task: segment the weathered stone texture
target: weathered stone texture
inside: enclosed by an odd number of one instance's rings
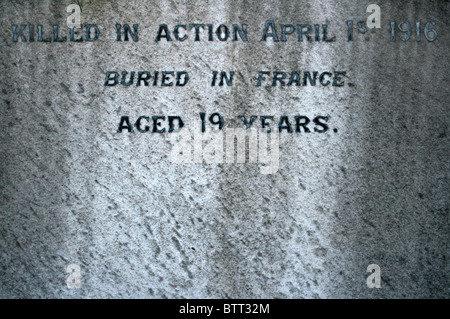
[[[447,1],[376,1],[382,8],[382,27],[366,41],[356,33],[354,42],[346,42],[346,20],[365,20],[368,1],[119,1],[83,1],[82,23],[98,24],[102,35],[93,43],[13,43],[11,33],[11,24],[42,24],[49,33],[53,24],[66,25],[65,7],[74,1],[1,1],[0,184],[0,296],[4,298],[337,298],[391,298],[449,297],[449,199],[448,86],[449,35]],[[260,175],[259,164],[172,164],[170,157],[171,145],[167,134],[116,133],[120,116],[181,115],[189,127],[201,112],[220,112],[228,123],[240,115],[328,115],[331,130],[323,134],[281,133],[280,170],[274,175]],[[249,24],[249,41],[154,42],[159,23],[173,26],[180,23]],[[256,74],[261,70],[305,71],[344,70],[347,74],[345,87],[255,87]],[[104,87],[105,71],[186,70],[192,76],[186,87]],[[264,23],[269,18],[278,24],[327,23],[336,42],[260,42]],[[436,41],[389,41],[389,20],[435,21],[439,35]],[[115,23],[139,24],[139,42],[115,42]],[[212,70],[237,71],[233,87],[210,87]],[[377,263],[382,270],[382,289],[366,288],[367,265]],[[81,265],[82,289],[68,289],[65,270],[69,264]]]

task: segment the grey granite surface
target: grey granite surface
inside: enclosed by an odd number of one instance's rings
[[[76,1],[1,1],[0,78],[0,298],[449,298],[449,85],[448,1],[377,1],[381,8],[382,27],[366,41],[355,29],[354,42],[347,42],[347,20],[366,20],[369,1],[136,1],[83,1],[82,23],[98,24],[100,35],[98,41],[75,43],[12,42],[12,24],[43,24],[44,35],[51,35],[53,23],[61,26],[61,35],[67,35],[65,7]],[[330,130],[324,133],[280,133],[280,168],[275,174],[261,174],[259,164],[176,164],[170,159],[171,144],[169,134],[117,132],[120,117],[126,115],[135,120],[138,116],[179,115],[189,128],[200,112],[221,114],[229,126],[238,125],[240,115],[272,115],[276,119],[283,115],[329,116]],[[194,41],[192,31],[186,41],[154,41],[159,25],[193,24],[247,24],[249,41]],[[346,71],[344,87],[255,86],[257,75],[259,71]],[[104,86],[106,71],[174,71],[189,71],[190,81],[185,87]],[[335,42],[297,41],[293,35],[286,42],[260,41],[265,20],[274,20],[279,32],[281,24],[326,24]],[[431,43],[422,36],[421,41],[390,41],[389,21],[435,21],[438,38]],[[115,24],[139,24],[139,42],[115,41]],[[233,86],[210,87],[213,70],[236,71]],[[381,288],[369,289],[366,284],[368,264],[378,264],[381,269]],[[68,288],[66,268],[72,263],[81,266],[81,288]]]

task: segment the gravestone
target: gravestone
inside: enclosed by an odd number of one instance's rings
[[[366,11],[371,1],[189,1],[85,0],[77,10],[77,1],[3,1],[1,5],[1,150],[0,297],[8,298],[448,298],[449,249],[448,180],[449,157],[448,128],[448,1],[377,1],[380,11],[372,26],[367,19],[376,9]],[[369,277],[378,269],[381,274],[378,284]]]

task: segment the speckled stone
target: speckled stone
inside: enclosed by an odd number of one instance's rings
[[[12,42],[11,24],[41,24],[49,35],[53,24],[64,26],[67,16],[65,7],[75,1],[1,1],[0,173],[0,298],[437,298],[449,298],[449,190],[448,87],[449,36],[448,1],[377,1],[381,8],[382,28],[365,41],[364,36],[356,33],[354,42],[347,42],[347,20],[366,20],[367,1],[189,1],[83,0],[82,23],[98,24],[100,36],[96,42],[69,43]],[[222,114],[228,126],[239,122],[238,115],[329,116],[330,131],[322,134],[280,133],[280,169],[273,175],[260,174],[259,164],[174,164],[170,157],[171,144],[168,134],[116,132],[120,116],[180,115],[189,128],[200,112]],[[214,41],[154,42],[159,24],[175,25],[192,23],[247,24],[249,41]],[[259,71],[347,71],[344,87],[258,87],[254,84]],[[188,71],[191,78],[185,87],[104,87],[106,71],[144,71]],[[329,34],[337,37],[335,42],[299,42],[290,37],[287,42],[260,41],[266,19],[279,24],[328,24]],[[435,21],[439,36],[435,41],[390,41],[389,20]],[[115,24],[139,24],[139,42],[115,42]],[[211,75],[212,71],[235,71],[234,86],[210,87]],[[66,268],[70,263],[81,266],[81,289],[68,289]],[[381,289],[369,289],[366,284],[368,264],[378,264],[381,269]]]

